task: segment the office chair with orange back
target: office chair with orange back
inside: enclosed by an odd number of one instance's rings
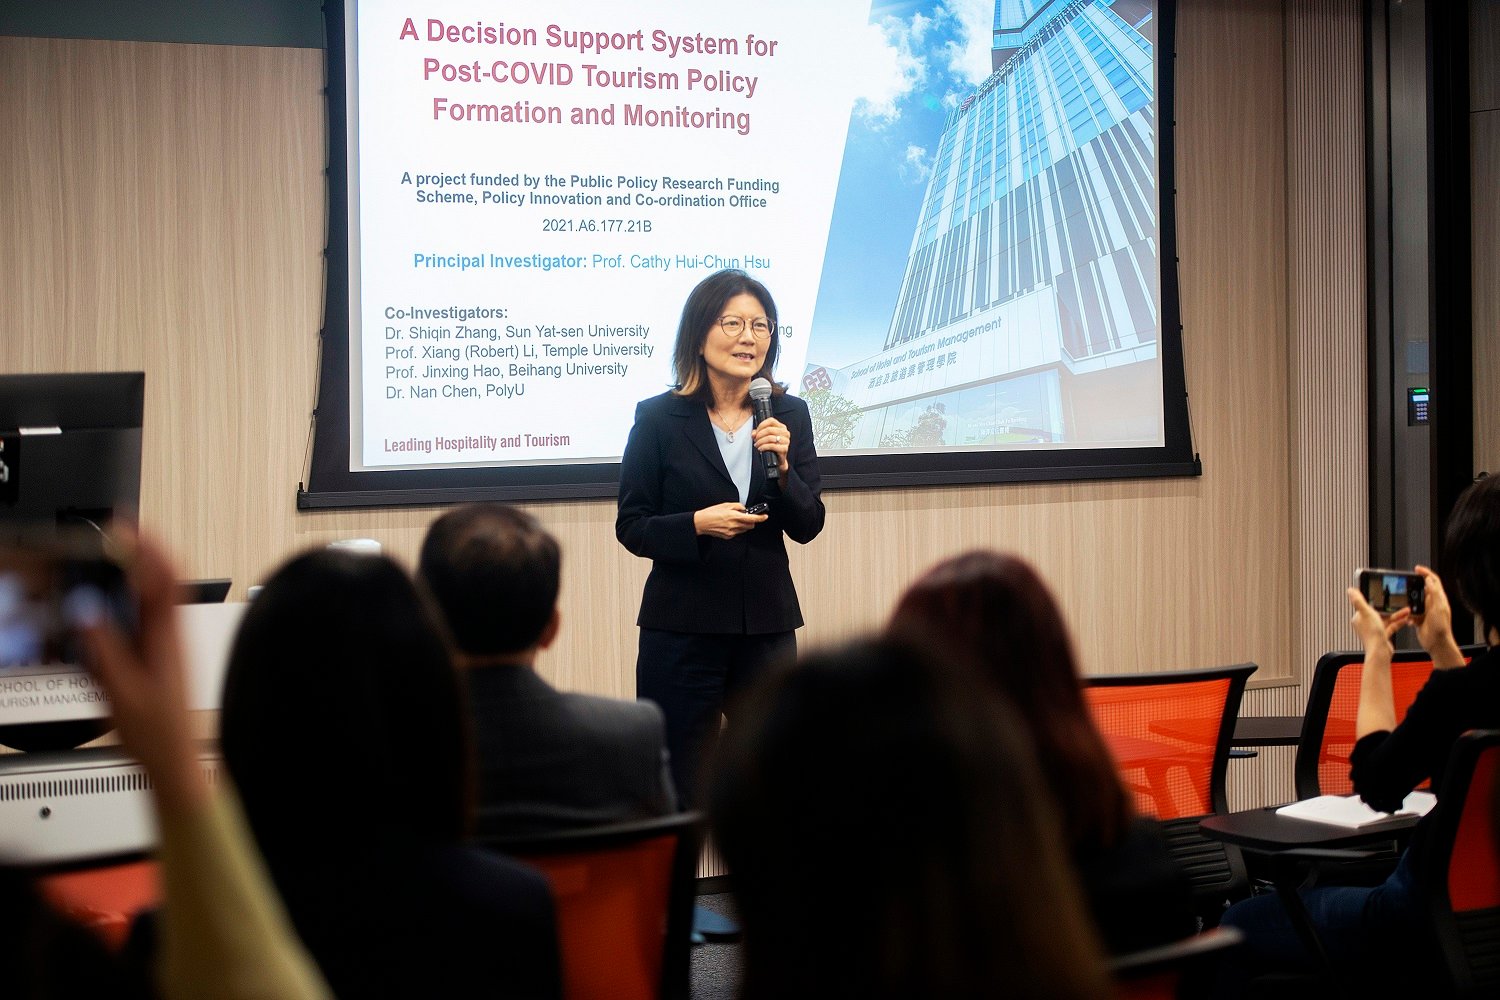
[[[1190,878],[1201,914],[1208,923],[1215,923],[1225,901],[1249,895],[1248,877],[1239,850],[1205,838],[1197,828],[1203,816],[1227,811],[1226,777],[1230,743],[1247,679],[1257,667],[1248,663],[1224,667],[1139,674],[1101,675],[1086,677],[1084,693],[1091,715],[1115,757],[1121,779],[1131,793],[1137,812],[1158,819],[1172,854]]]
[[[1500,730],[1471,730],[1460,737],[1451,752],[1442,785],[1442,798],[1423,846],[1422,869],[1427,873],[1423,893],[1453,994],[1462,998],[1500,996],[1500,822],[1497,818],[1500,795]]]
[[[547,877],[555,898],[565,1000],[686,1000],[689,993],[689,954],[700,814],[684,813],[660,818],[533,836],[481,839],[484,844],[535,866]]]
[[[1294,768],[1295,789],[1298,800],[1324,795],[1351,795],[1354,789],[1350,777],[1350,754],[1356,741],[1355,728],[1364,655],[1361,651],[1328,652],[1318,660],[1311,683],[1301,733],[1297,746]],[[1392,691],[1398,725],[1434,669],[1431,656],[1422,649],[1396,651],[1392,663]],[[1466,664],[1484,647],[1480,646],[1461,647]]]
[[[118,951],[124,944],[136,914],[157,906],[161,896],[159,865],[154,859],[140,859],[100,865],[91,864],[48,873],[38,878],[37,885],[42,895],[60,912],[75,922],[89,928],[112,950]]]

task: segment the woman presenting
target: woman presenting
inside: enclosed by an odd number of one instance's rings
[[[769,661],[796,654],[795,631],[804,623],[789,570],[783,534],[805,544],[820,533],[825,516],[810,416],[806,404],[773,384],[769,417],[755,424],[749,392],[752,379],[770,379],[779,349],[776,306],[766,287],[742,271],[725,269],[696,285],[682,311],[673,357],[676,388],[640,403],[622,461],[616,534],[628,551],[653,561],[638,616],[637,696],[657,702],[664,712],[674,781],[685,809],[693,805],[699,760],[719,729],[721,713]],[[760,452],[775,455],[778,475],[770,479]]]

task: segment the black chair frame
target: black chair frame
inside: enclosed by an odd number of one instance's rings
[[[1468,798],[1482,794],[1495,815],[1500,812],[1500,785],[1475,789],[1472,780],[1480,755],[1500,747],[1500,730],[1472,730],[1460,736],[1451,753],[1441,787],[1443,799],[1430,818],[1430,826],[1421,845],[1420,869],[1425,875],[1425,897],[1436,942],[1456,997],[1492,997],[1500,995],[1500,906],[1459,914],[1453,911],[1448,884],[1453,851]],[[1500,851],[1500,844],[1489,844],[1491,850]]]
[[[1472,793],[1471,780],[1480,753],[1500,744],[1500,730],[1474,730],[1460,736],[1451,752],[1441,785],[1442,799],[1425,821],[1428,825],[1418,865],[1423,874],[1419,890],[1438,953],[1429,957],[1428,942],[1416,942],[1425,960],[1440,959],[1450,982],[1438,984],[1426,973],[1427,965],[1408,970],[1432,996],[1489,997],[1500,991],[1500,906],[1459,916],[1453,912],[1448,891],[1448,876],[1453,849],[1467,796]],[[1276,852],[1273,860],[1283,869],[1277,892],[1295,929],[1313,961],[1314,971],[1304,975],[1270,975],[1265,981],[1279,989],[1294,984],[1318,983],[1324,991],[1349,994],[1348,985],[1339,979],[1297,890],[1316,886],[1325,870],[1341,876],[1347,865],[1376,857],[1370,851],[1331,849],[1301,849]],[[1291,874],[1298,871],[1306,873],[1299,888]],[[1486,789],[1481,794],[1495,795],[1495,790]],[[1409,983],[1402,994],[1419,984]]]
[[[1365,655],[1362,651],[1333,651],[1325,654],[1319,658],[1311,681],[1302,726],[1295,753],[1294,772],[1294,788],[1298,801],[1323,794],[1318,774],[1319,760],[1329,712],[1339,673],[1346,666],[1363,663]],[[1396,650],[1392,663],[1404,663],[1430,661],[1431,657],[1425,650]],[[1483,651],[1484,646],[1472,645],[1460,647],[1464,657],[1471,659]]]
[[[1199,830],[1200,816],[1158,820],[1170,851],[1189,878],[1200,914],[1209,925],[1215,925],[1225,902],[1247,897],[1250,892],[1249,876],[1240,849],[1205,837]],[[1090,687],[1156,686],[1174,682],[1184,683],[1229,679],[1229,687],[1214,748],[1209,793],[1214,814],[1227,814],[1227,770],[1234,730],[1247,681],[1258,665],[1249,662],[1227,666],[1174,671],[1097,675],[1086,676],[1083,683]]]

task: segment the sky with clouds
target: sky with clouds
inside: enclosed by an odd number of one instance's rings
[[[935,151],[948,113],[989,76],[994,0],[912,0],[874,4],[864,34],[857,40],[863,69],[850,124],[807,361],[840,367],[881,351],[898,294]]]

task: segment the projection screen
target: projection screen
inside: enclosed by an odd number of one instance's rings
[[[1196,474],[1183,376],[1172,213],[1171,8],[1159,0],[764,1],[752,4],[583,0],[411,3],[348,0],[329,4],[330,213],[327,296],[311,469],[300,507],[612,495],[635,404],[670,387],[678,312],[692,286],[721,267],[743,268],[771,288],[780,312],[778,380],[810,403],[826,485],[836,487]]]

